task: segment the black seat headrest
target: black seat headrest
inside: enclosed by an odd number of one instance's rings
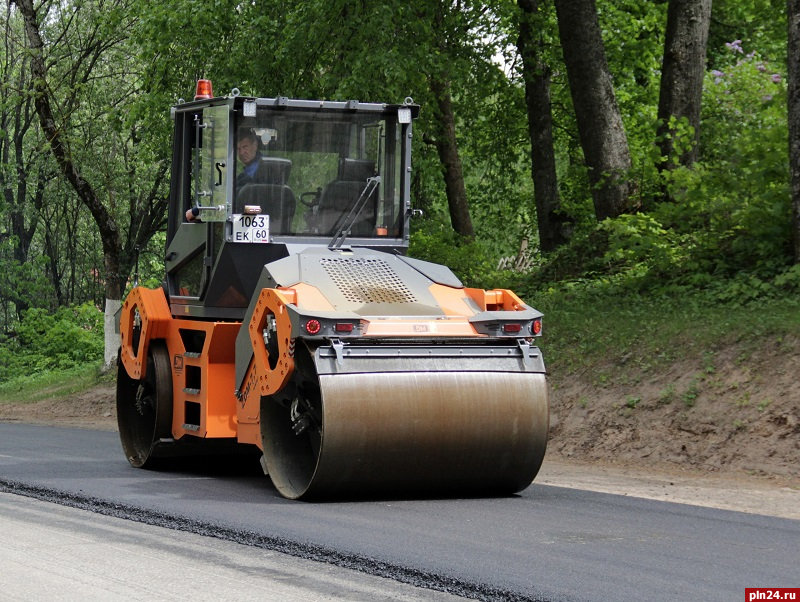
[[[370,160],[366,160],[346,158],[341,161],[340,168],[340,173],[339,180],[346,181],[355,181],[362,182],[375,175],[375,162]]]
[[[272,157],[262,157],[256,177],[260,183],[271,184],[285,185],[288,180],[292,165],[291,160],[282,158]]]

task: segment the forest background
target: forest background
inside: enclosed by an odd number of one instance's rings
[[[412,222],[411,255],[450,266],[468,286],[512,288],[547,316],[543,346],[550,370],[562,377],[589,372],[588,383],[601,387],[633,378],[622,368],[633,356],[643,379],[654,365],[675,366],[678,347],[697,360],[651,396],[656,407],[678,398],[683,409],[694,407],[723,347],[754,339],[795,349],[800,328],[800,33],[800,0],[780,4],[767,0],[497,0],[280,0],[162,0],[8,0],[2,19],[5,41],[0,54],[0,390],[18,391],[24,381],[108,364],[117,347],[103,340],[138,265],[141,285],[159,287],[162,279],[171,133],[169,106],[193,96],[196,79],[210,77],[218,95],[237,87],[243,95],[398,102],[409,96],[423,107],[415,126],[412,202],[425,216]],[[647,400],[633,392],[612,403],[627,418]],[[575,393],[568,409],[586,409],[586,396]],[[788,429],[795,433],[798,399],[792,399]],[[738,418],[727,425],[736,433],[748,421]],[[760,413],[773,402],[767,394],[757,405]]]

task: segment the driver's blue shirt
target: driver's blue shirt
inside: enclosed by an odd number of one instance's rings
[[[246,165],[237,177],[237,182],[240,186],[245,184],[254,182],[261,162],[262,157],[262,153],[258,153],[250,164]]]
[[[259,165],[260,160],[260,156],[256,156],[256,158],[248,165],[244,168],[243,172],[248,176],[252,178],[255,178]]]

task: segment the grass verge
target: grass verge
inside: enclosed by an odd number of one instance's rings
[[[87,364],[64,371],[46,371],[17,377],[0,384],[0,404],[7,403],[30,403],[67,396],[90,388],[99,384],[113,382],[115,378],[115,372],[102,373],[99,364]]]
[[[551,291],[537,299],[529,297],[528,302],[545,314],[545,331],[540,343],[551,371],[568,372],[602,364],[636,363],[644,369],[659,368],[680,358],[702,358],[725,346],[774,338],[779,343],[787,337],[800,337],[800,303],[792,298],[772,299],[745,306],[735,306],[710,303],[700,296],[686,295],[674,297],[646,297],[635,295],[602,294],[591,291],[568,293]]]

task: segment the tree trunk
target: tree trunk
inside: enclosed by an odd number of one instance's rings
[[[712,0],[669,0],[665,45],[663,58],[658,113],[659,124],[657,134],[658,144],[663,158],[659,165],[659,170],[670,170],[679,165],[690,165],[697,160],[702,91],[706,65],[706,53],[711,14]],[[694,131],[691,147],[675,156],[674,137],[677,130],[669,124],[671,116],[677,119],[686,118]]]
[[[60,170],[77,194],[81,201],[89,210],[99,230],[104,254],[106,313],[111,303],[120,301],[125,278],[120,269],[121,244],[117,224],[100,200],[95,190],[84,178],[72,160],[66,143],[62,136],[62,130],[57,126],[52,109],[47,82],[47,69],[44,58],[44,46],[32,0],[13,0],[19,8],[24,20],[26,36],[31,48],[30,63],[35,108],[43,131],[50,145],[51,150]],[[106,331],[106,345],[105,356],[107,365],[116,353],[119,344],[118,337],[110,336]],[[106,318],[106,328],[110,322]]]
[[[435,145],[443,170],[447,200],[453,229],[462,236],[471,239],[475,236],[464,182],[462,165],[456,139],[456,121],[452,104],[451,85],[449,73],[443,64],[430,77],[430,87],[437,104],[438,122],[436,129]],[[445,7],[442,0],[437,0],[435,4],[434,21],[434,30],[436,34],[441,58],[446,61],[448,53],[448,38],[445,29]]]
[[[790,185],[792,205],[792,226],[795,263],[800,264],[800,0],[787,0],[788,30],[788,46],[787,50],[788,68],[788,113],[789,135]]]
[[[520,28],[517,46],[522,62],[522,73],[524,82],[529,134],[531,145],[531,167],[541,252],[548,253],[567,242],[565,228],[570,220],[560,212],[560,206],[553,139],[553,127],[550,92],[551,70],[541,56],[542,40],[534,35],[536,15],[539,11],[539,0],[517,0],[520,10]]]
[[[64,305],[64,298],[63,289],[57,263],[57,253],[50,229],[46,227],[44,236],[45,246],[45,251],[49,260],[51,275],[51,281],[55,289],[56,300],[59,307]]]
[[[452,225],[457,233],[467,238],[474,238],[475,234],[471,219],[464,181],[462,165],[457,146],[455,120],[450,92],[450,81],[441,76],[431,77],[431,89],[436,99],[439,112],[439,125],[436,137],[435,144],[443,169],[445,188]]]
[[[627,178],[631,167],[631,161],[625,132],[614,92],[606,57],[594,0],[555,0],[559,32],[579,134],[592,190],[596,218],[600,221],[610,217],[616,217],[629,209],[630,184]]]

